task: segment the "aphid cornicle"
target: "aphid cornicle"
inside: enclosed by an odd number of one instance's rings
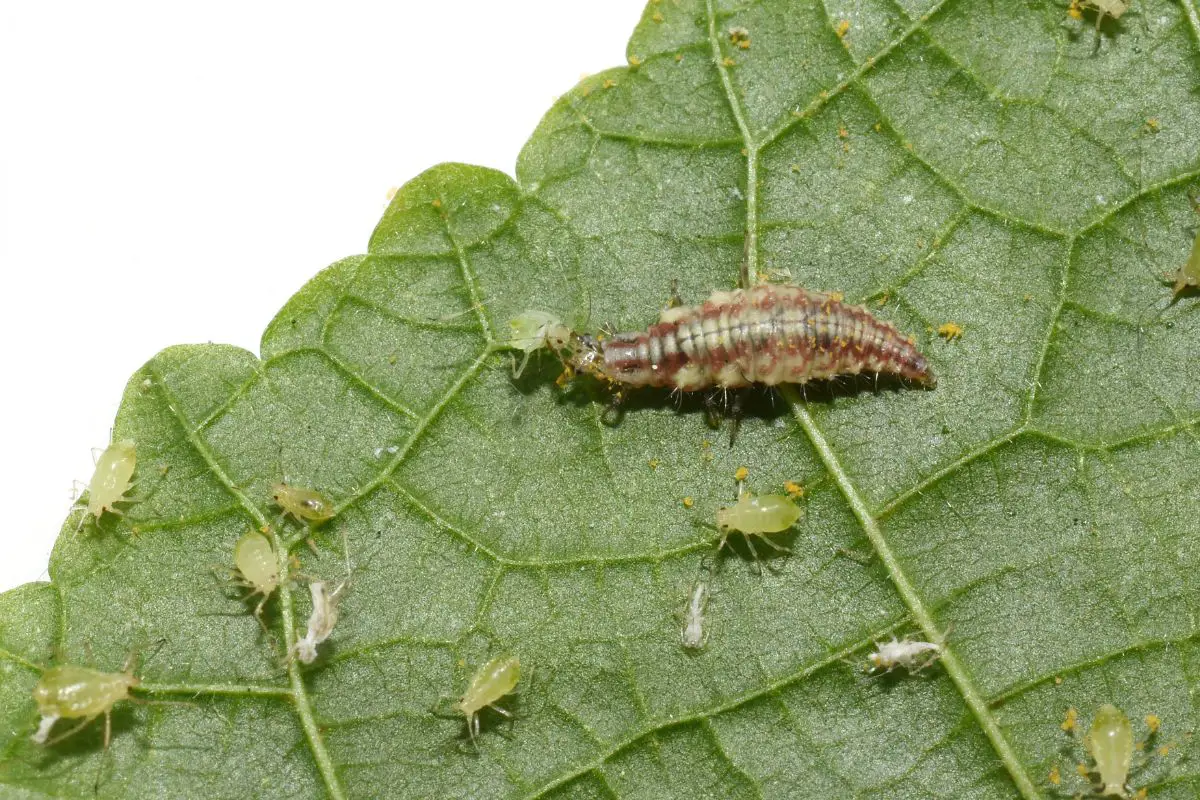
[[[272,500],[284,513],[315,526],[331,519],[335,514],[333,502],[317,490],[292,486],[283,482],[272,484]]]
[[[106,513],[121,515],[115,504],[126,500],[125,496],[132,486],[131,480],[136,468],[137,457],[135,441],[125,439],[110,444],[97,459],[95,469],[87,490],[86,513],[80,523],[90,514],[98,521]],[[84,507],[81,501],[79,507]]]
[[[254,615],[265,629],[261,616],[262,610],[270,596],[279,585],[279,569],[275,551],[270,539],[256,530],[249,530],[239,539],[234,548],[235,580],[242,586],[250,590],[247,599],[260,594],[262,598],[254,609]]]
[[[716,291],[703,304],[663,309],[658,322],[645,331],[601,337],[572,333],[565,346],[554,348],[569,370],[593,375],[604,380],[633,388],[646,386],[695,391],[714,387],[731,389],[757,384],[799,383],[849,374],[870,373],[893,374],[929,388],[937,384],[925,357],[918,351],[912,339],[902,335],[892,324],[879,320],[862,307],[848,305],[832,294],[810,291],[798,286],[761,284],[747,290]]]
[[[876,650],[868,655],[868,661],[872,669],[887,671],[903,666],[912,674],[919,672],[941,656],[943,646],[937,643],[912,640],[908,639],[898,640],[893,637],[889,642],[876,643]]]
[[[511,718],[511,713],[494,704],[503,697],[513,691],[520,678],[520,664],[517,656],[500,656],[492,659],[478,669],[472,677],[463,695],[455,705],[455,709],[466,718],[468,731],[473,742],[480,733],[479,713],[488,706],[506,718]]]
[[[101,714],[105,715],[104,746],[108,747],[111,737],[111,709],[118,702],[129,698],[129,690],[139,685],[139,679],[133,675],[131,664],[122,673],[108,673],[85,667],[63,665],[47,669],[34,687],[33,696],[42,717],[37,731],[31,738],[35,743],[47,745],[55,744],[81,729]],[[53,739],[49,739],[49,734],[56,721],[65,718],[82,720],[79,724]]]
[[[292,654],[304,664],[311,664],[317,658],[317,647],[330,636],[338,619],[338,610],[337,603],[346,584],[342,583],[331,591],[324,581],[315,581],[310,584],[312,608],[308,622],[306,635],[295,643]]]

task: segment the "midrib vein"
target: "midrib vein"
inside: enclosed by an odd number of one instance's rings
[[[885,539],[879,526],[793,387],[785,385],[779,390],[792,409],[793,415],[804,430],[830,475],[834,478],[857,520],[868,537],[902,600],[928,641],[941,642],[944,637]],[[1036,800],[1042,796],[1028,775],[991,712],[985,699],[951,648],[944,647],[940,662],[960,693],[965,703],[976,719],[1022,795],[1030,800]]]
[[[272,526],[259,509],[232,481],[221,466],[205,440],[194,430],[190,420],[183,414],[158,370],[151,370],[153,383],[188,441],[220,484],[233,496],[261,530],[268,530],[279,563],[279,604],[285,642],[289,655],[295,643],[295,630],[289,580],[289,553]],[[345,795],[313,714],[312,708],[296,659],[289,659],[287,667],[291,689],[292,701],[329,796],[334,800],[345,800]]]
[[[941,642],[944,637],[889,546],[877,522],[792,385],[783,384],[780,391],[829,473],[834,478],[857,520],[867,535],[902,600],[928,640]],[[715,67],[719,73],[729,107],[744,140],[747,163],[746,221],[746,246],[740,284],[744,289],[753,285],[751,278],[757,274],[757,163],[760,145],[755,142],[749,130],[744,110],[725,67],[719,44],[714,0],[706,0],[709,39]],[[1040,800],[1041,795],[1029,777],[990,711],[984,698],[957,657],[949,648],[945,648],[941,660],[942,666],[955,685],[1020,792],[1028,800]],[[905,35],[915,32],[920,23]]]

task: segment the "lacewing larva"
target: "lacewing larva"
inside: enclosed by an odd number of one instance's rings
[[[1128,782],[1134,747],[1132,728],[1129,720],[1123,712],[1111,704],[1104,704],[1098,709],[1084,741],[1085,746],[1095,765],[1095,772],[1099,777],[1100,786],[1098,791],[1101,796],[1130,798]]]
[[[80,521],[80,528],[89,514],[98,522],[106,512],[120,516],[122,512],[114,506],[118,503],[126,501],[126,495],[132,486],[132,479],[137,463],[136,445],[133,440],[125,439],[110,444],[101,454],[97,460],[93,475],[87,489],[87,501],[85,505],[82,501],[76,506],[87,510]]]
[[[682,646],[687,649],[696,650],[702,649],[708,641],[709,631],[706,626],[705,613],[711,595],[707,581],[702,578],[695,582],[689,594],[687,603],[683,615],[683,626],[680,637]]]
[[[492,659],[477,669],[460,699],[455,705],[455,709],[465,717],[472,743],[479,734],[480,728],[479,714],[486,707],[491,708],[505,717],[511,719],[511,713],[497,706],[497,702],[515,689],[520,677],[520,664],[517,656],[499,656]]]
[[[330,636],[338,619],[338,603],[341,593],[347,585],[344,581],[331,591],[324,581],[313,581],[309,586],[312,603],[312,607],[305,636],[296,642],[293,648],[293,655],[304,664],[310,664],[317,658],[317,647]]]
[[[41,719],[38,729],[31,737],[36,744],[52,745],[74,734],[102,714],[105,718],[104,747],[108,748],[111,738],[111,710],[116,703],[129,698],[129,690],[141,683],[133,673],[131,664],[127,664],[125,671],[118,673],[109,673],[85,667],[62,665],[47,669],[34,687],[33,694]],[[49,733],[56,722],[62,718],[82,720],[79,724],[50,740]]]
[[[622,387],[662,387],[686,391],[739,388],[756,384],[771,386],[864,373],[891,374],[930,388],[937,384],[926,358],[917,350],[914,340],[901,334],[892,324],[879,320],[863,307],[847,305],[835,294],[811,291],[795,285],[760,284],[748,290],[716,291],[702,305],[670,307],[662,311],[658,322],[644,331],[598,336],[571,332],[562,344],[547,342],[565,364],[568,376],[581,372]]]
[[[234,565],[233,575],[236,583],[250,591],[243,599],[248,600],[256,595],[262,596],[253,613],[261,626],[266,630],[260,613],[271,595],[279,585],[279,570],[275,551],[270,539],[256,530],[248,530],[236,543],[234,549]]]
[[[336,513],[332,501],[317,490],[292,486],[284,482],[279,482],[272,485],[272,500],[285,514],[289,514],[298,520],[304,521],[316,526],[331,519]]]
[[[913,674],[917,673],[939,658],[942,652],[942,644],[906,639],[898,640],[894,637],[889,641],[876,644],[876,650],[868,655],[868,661],[874,670],[889,671],[898,667],[903,667]]]

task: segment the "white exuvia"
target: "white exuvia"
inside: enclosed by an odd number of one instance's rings
[[[309,664],[316,660],[318,646],[330,636],[338,620],[338,610],[337,605],[340,594],[346,586],[344,582],[331,591],[323,581],[315,581],[310,584],[312,609],[308,622],[306,635],[295,643],[292,654],[302,663]]]

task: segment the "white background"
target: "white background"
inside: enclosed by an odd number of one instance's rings
[[[282,304],[321,268],[344,256],[362,252],[392,189],[442,160],[464,161],[512,172],[519,149],[555,98],[588,73],[624,64],[625,45],[645,0],[477,0],[443,2],[339,3],[308,11],[302,3],[166,3],[16,2],[0,4],[0,341],[3,351],[0,408],[6,434],[1,462],[0,591],[45,576],[49,552],[70,505],[72,481],[91,478],[91,447],[104,447],[128,377],[160,349],[173,344],[211,341],[236,344],[257,353],[261,332]]]

